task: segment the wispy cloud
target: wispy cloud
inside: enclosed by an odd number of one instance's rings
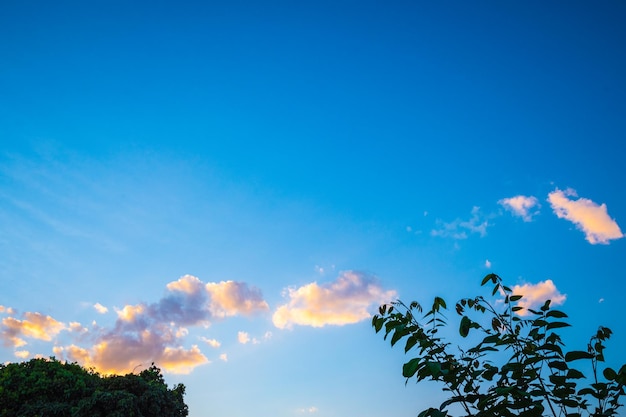
[[[393,300],[396,296],[396,292],[384,290],[373,276],[360,272],[348,271],[343,273],[333,282],[321,285],[314,282],[298,288],[288,288],[284,294],[288,299],[287,303],[278,307],[274,313],[272,319],[275,326],[279,328],[290,328],[294,325],[303,325],[315,327],[322,327],[328,325],[342,325],[354,323],[367,319],[371,316],[367,309],[373,304],[379,304]]]
[[[537,197],[529,196],[518,195],[516,196],[499,200],[498,203],[514,214],[514,215],[522,218],[526,222],[532,221],[532,217],[537,214],[538,214],[538,210],[532,211],[531,210],[536,207],[540,207]]]
[[[218,348],[222,345],[221,344],[218,340],[214,339],[210,339],[203,337],[199,338],[208,345],[214,348]]]
[[[487,259],[486,261],[485,259],[485,266],[488,270],[489,269],[493,266],[492,265],[491,261]]]
[[[468,237],[468,233],[478,233],[481,237],[485,237],[487,227],[490,226],[487,217],[482,214],[479,207],[476,206],[472,208],[470,220],[465,220],[457,219],[448,223],[438,220],[437,222],[440,228],[431,230],[431,236],[450,237],[454,239],[465,239]]]
[[[296,411],[299,413],[305,413],[310,414],[318,412],[319,410],[317,407],[313,406],[310,407],[297,409],[299,410]]]
[[[94,309],[100,314],[105,314],[108,312],[108,308],[99,303],[95,303],[93,306]]]
[[[524,308],[517,313],[522,316],[530,313],[526,309],[536,309],[542,306],[547,300],[551,300],[551,306],[564,304],[566,299],[566,295],[559,292],[552,280],[549,279],[535,284],[516,285],[512,288],[513,294],[523,296],[517,303],[517,305]]]
[[[592,244],[608,244],[610,240],[619,239],[624,236],[616,221],[609,216],[605,203],[600,205],[587,198],[578,198],[576,191],[570,188],[563,191],[557,188],[554,192],[549,193],[548,198],[552,208],[557,217],[566,219],[575,224],[577,228],[585,233],[586,240]]]

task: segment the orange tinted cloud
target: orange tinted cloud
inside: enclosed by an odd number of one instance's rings
[[[5,345],[12,345],[16,347],[22,346],[26,344],[23,338],[32,338],[46,341],[50,341],[54,337],[62,330],[66,328],[64,324],[48,316],[37,313],[28,312],[23,315],[24,319],[20,320],[10,317],[2,319],[2,330],[0,337]]]
[[[188,326],[208,325],[213,319],[240,314],[251,314],[268,308],[267,304],[262,298],[260,291],[249,287],[244,283],[228,282],[204,284],[200,279],[190,275],[186,275],[166,285],[166,294],[155,303],[141,303],[134,305],[128,305],[116,310],[118,316],[114,328],[108,329],[94,328],[95,338],[90,348],[73,345],[59,349],[58,355],[94,368],[103,373],[127,373],[140,366],[146,366],[153,362],[165,370],[174,373],[188,373],[195,367],[209,362],[196,344],[188,348],[183,347],[182,341],[189,334]],[[214,347],[220,346],[216,340],[203,338],[206,343]]]
[[[288,302],[277,309],[273,315],[273,324],[279,328],[291,328],[294,324],[321,327],[328,325],[342,325],[355,323],[370,318],[371,314],[367,311],[371,306],[391,301],[396,297],[395,291],[384,291],[374,277],[360,272],[348,271],[341,274],[334,282],[320,285],[314,282],[296,289],[292,288],[287,289]]]
[[[254,287],[249,287],[246,283],[231,281],[223,281],[219,283],[210,283],[206,284],[206,289],[211,297],[211,312],[218,317],[225,317],[239,314],[250,315],[269,310],[267,302],[263,300],[260,290]]]
[[[95,303],[93,306],[93,307],[97,312],[101,314],[105,314],[108,312],[108,308],[99,303]]]
[[[540,282],[536,284],[531,284],[517,285],[512,288],[513,294],[524,296],[517,303],[517,305],[525,309],[518,312],[519,315],[526,315],[530,313],[526,309],[533,309],[535,310],[542,306],[547,300],[551,300],[551,306],[563,304],[566,299],[566,295],[560,293],[553,282],[554,281],[548,279],[548,280]]]
[[[559,218],[563,218],[570,221],[576,225],[578,229],[584,232],[587,241],[592,244],[608,244],[610,240],[622,238],[623,234],[615,220],[610,217],[605,204],[598,205],[590,199],[582,198],[575,199],[577,195],[575,190],[569,189],[563,191],[558,189],[548,194],[548,199],[554,212]]]

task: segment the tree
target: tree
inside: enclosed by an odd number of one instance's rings
[[[430,310],[422,314],[422,307],[415,301],[407,305],[400,301],[380,306],[379,313],[372,318],[372,325],[377,333],[384,329],[384,339],[389,337],[392,346],[403,339],[405,353],[416,352],[415,356],[403,365],[402,373],[407,382],[413,378],[418,381],[429,380],[441,383],[450,395],[438,408],[428,408],[419,413],[419,417],[439,417],[457,414],[468,416],[612,416],[617,415],[626,382],[626,364],[616,371],[608,366],[600,372],[599,365],[605,361],[605,343],[613,332],[603,326],[591,337],[586,350],[565,351],[563,341],[555,330],[569,326],[565,312],[551,309],[549,299],[539,310],[525,309],[517,304],[523,295],[513,293],[496,274],[489,274],[482,281],[482,286],[493,284],[491,295],[501,294],[503,303],[491,303],[481,296],[462,299],[456,304],[456,313],[460,316],[459,333],[473,347],[467,348],[455,347],[439,333],[447,324],[443,311],[448,308],[444,299],[436,296]],[[572,362],[589,361],[591,374],[589,379],[579,370],[572,367]]]
[[[0,415],[7,416],[33,417],[37,416],[54,417],[133,417],[183,417],[188,415],[188,409],[183,400],[185,389],[184,384],[179,384],[171,389],[167,387],[159,368],[154,365],[138,374],[102,376],[95,371],[86,369],[75,363],[62,363],[54,358],[48,359],[32,359],[26,362],[0,365]]]

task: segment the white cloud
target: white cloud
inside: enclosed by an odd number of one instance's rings
[[[539,212],[537,211],[530,212],[535,207],[540,207],[537,197],[529,196],[518,195],[510,198],[503,198],[497,202],[515,215],[522,218],[525,222],[529,222],[533,219],[531,218]]]
[[[476,206],[472,208],[470,220],[465,221],[457,219],[449,223],[446,223],[439,220],[436,222],[440,225],[439,229],[434,229],[430,232],[432,236],[446,237],[450,237],[454,239],[466,239],[468,236],[467,232],[474,233],[478,233],[482,238],[487,234],[486,229],[490,225],[486,217],[481,214],[479,207]]]
[[[558,189],[548,194],[548,199],[554,212],[559,218],[563,218],[570,221],[576,225],[578,229],[584,232],[587,241],[592,244],[608,244],[610,240],[618,239],[624,236],[615,220],[610,217],[605,204],[599,205],[587,198],[569,199],[577,197],[576,191],[570,188],[564,191]]]
[[[355,323],[367,319],[372,316],[367,309],[373,304],[379,304],[391,301],[396,297],[395,291],[386,291],[381,288],[377,280],[372,276],[357,271],[348,271],[342,273],[334,282],[319,285],[315,282],[303,286],[299,288],[288,288],[285,295],[289,298],[287,303],[278,307],[274,313],[272,319],[275,326],[279,328],[291,328],[294,324],[321,327],[328,325],[342,325]]]
[[[108,312],[108,308],[99,303],[95,303],[93,306],[93,307],[97,312],[101,314],[105,314]]]
[[[492,267],[492,263],[487,259],[485,262],[485,267],[489,269]]]
[[[319,411],[318,407],[312,406],[311,407],[303,408],[298,409],[297,412],[300,413],[315,413]]]
[[[199,338],[208,345],[214,348],[218,348],[222,345],[221,344],[218,340],[214,339],[210,339],[203,337]]]
[[[228,357],[226,353],[224,353],[219,355],[219,359],[225,362],[229,361],[228,360]]]
[[[237,338],[239,343],[244,344],[246,344],[251,341],[251,340],[248,333],[247,332],[239,331],[238,334]]]
[[[513,295],[522,295],[523,297],[517,303],[517,305],[525,309],[518,312],[519,315],[525,315],[529,314],[527,309],[533,309],[535,310],[542,306],[547,300],[551,300],[551,306],[558,305],[562,305],[566,299],[566,295],[560,293],[553,282],[554,281],[548,279],[548,280],[533,284],[515,285],[512,289]]]

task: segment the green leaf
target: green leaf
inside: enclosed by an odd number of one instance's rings
[[[603,374],[606,379],[610,381],[615,380],[617,376],[617,373],[611,368],[606,368],[605,370],[604,368]]]
[[[524,296],[520,295],[513,295],[509,297],[509,300],[512,302],[514,302],[519,300]]]
[[[561,311],[557,310],[552,310],[547,313],[546,312],[546,317],[563,318],[565,318],[569,316],[565,313]]]
[[[468,336],[471,324],[471,320],[466,316],[462,316],[464,317],[461,320],[460,325],[459,332],[462,337],[466,337]]]
[[[420,364],[421,358],[413,358],[408,362],[403,365],[402,375],[407,378],[409,378],[413,377],[419,368]]]
[[[568,369],[568,367],[566,363],[562,361],[550,361],[552,362],[548,362],[548,366],[551,368],[557,369],[561,371],[564,371]]]
[[[594,358],[594,355],[590,353],[583,351],[572,351],[565,354],[565,358],[566,362],[570,362],[575,360],[586,359],[590,359]]]
[[[548,330],[557,328],[570,327],[571,325],[567,323],[563,322],[551,322],[547,324],[546,329]]]

